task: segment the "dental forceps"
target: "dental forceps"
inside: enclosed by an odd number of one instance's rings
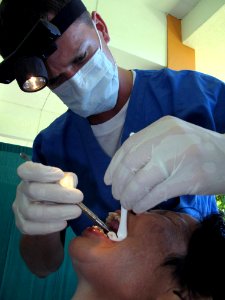
[[[85,205],[82,203],[76,203],[76,205],[80,207],[82,211],[83,212],[96,224],[100,227],[107,232],[109,232],[110,231],[106,224],[93,212]],[[27,154],[25,153],[20,153],[20,157],[26,161],[31,161],[31,160]]]

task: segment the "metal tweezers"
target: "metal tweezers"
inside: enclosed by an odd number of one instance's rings
[[[96,224],[100,227],[107,232],[109,232],[110,231],[106,224],[93,212],[86,206],[82,203],[76,203],[76,205],[80,207],[83,212]],[[20,157],[23,159],[27,161],[32,161],[26,153],[20,153]]]

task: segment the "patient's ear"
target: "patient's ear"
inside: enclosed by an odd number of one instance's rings
[[[164,294],[157,297],[156,300],[213,300],[213,298],[211,297],[193,296],[189,296],[191,295],[187,292],[189,291],[183,291],[179,288],[175,289],[171,289],[164,293]]]
[[[175,290],[172,292],[178,296],[177,300],[178,299],[183,300],[213,300],[213,298],[211,297],[207,297],[196,295],[190,295],[190,292],[186,290],[181,291],[181,293],[179,290]]]
[[[181,300],[185,299],[186,300],[191,300],[189,299],[183,298],[183,294],[181,290],[182,289],[176,288],[178,289],[170,289],[163,294],[159,295],[156,300]]]

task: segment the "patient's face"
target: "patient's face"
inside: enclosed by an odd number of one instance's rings
[[[176,213],[169,211],[156,210],[151,212],[139,215],[128,213],[128,237],[124,240],[120,242],[114,242],[110,240],[103,234],[95,229],[86,229],[81,236],[73,240],[70,245],[70,254],[76,271],[79,275],[90,283],[95,288],[107,292],[111,291],[112,299],[155,299],[177,300],[180,299],[172,290],[179,290],[178,284],[174,280],[170,268],[161,265],[169,255],[186,254],[187,244],[192,232],[196,227],[197,221],[185,214]],[[109,294],[107,299],[111,299]],[[137,295],[142,295],[138,298]]]

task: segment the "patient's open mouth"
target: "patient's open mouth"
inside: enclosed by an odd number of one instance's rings
[[[120,211],[115,211],[117,212],[111,212],[109,213],[107,218],[106,219],[106,225],[108,226],[110,230],[116,233],[118,230],[119,225],[120,221]]]
[[[120,221],[120,211],[116,211],[118,212],[109,212],[108,217],[106,219],[106,224],[111,231],[117,233]],[[90,232],[93,232],[97,234],[105,234],[103,235],[107,236],[103,229],[98,226],[94,225],[93,226],[88,228],[87,230]]]

